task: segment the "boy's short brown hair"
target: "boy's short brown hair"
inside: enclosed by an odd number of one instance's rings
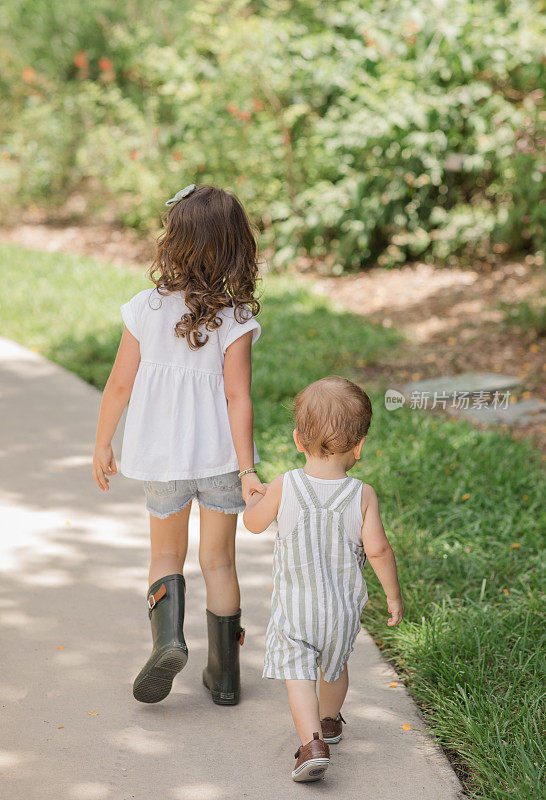
[[[371,422],[372,408],[370,399],[364,390],[350,380],[337,376],[331,376],[319,380],[309,385],[297,395],[294,408],[295,424],[301,444],[310,455],[322,457],[350,451],[366,436]]]

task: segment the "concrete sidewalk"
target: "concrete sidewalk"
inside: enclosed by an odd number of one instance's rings
[[[207,652],[204,587],[197,563],[197,518],[192,514],[190,551],[186,570],[188,665],[177,678],[169,698],[156,705],[141,705],[132,698],[132,681],[150,653],[151,639],[145,602],[148,561],[148,521],[141,484],[118,475],[111,480],[111,491],[103,495],[91,481],[91,454],[101,393],[68,372],[6,339],[0,341],[0,411],[2,420],[0,470],[0,616],[2,639],[0,775],[4,796],[13,800],[229,800],[239,798],[282,800],[312,795],[350,800],[373,796],[375,800],[456,800],[462,790],[445,757],[433,744],[413,703],[402,687],[388,688],[396,677],[366,633],[360,635],[350,662],[351,686],[344,712],[348,723],[341,744],[332,747],[332,761],[325,780],[316,784],[294,784],[289,777],[297,742],[281,682],[262,679],[264,634],[269,612],[273,534],[256,537],[240,529],[238,559],[246,642],[241,652],[243,696],[238,707],[215,707],[200,681]],[[114,445],[119,467],[122,421]]]

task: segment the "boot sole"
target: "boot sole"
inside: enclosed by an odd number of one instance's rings
[[[314,758],[316,759],[311,759],[303,764],[297,769],[292,772],[292,779],[296,782],[305,782],[316,781],[322,779],[329,765],[330,761],[328,758]]]
[[[218,705],[234,705],[238,704],[240,697],[239,693],[224,693],[213,690],[209,687],[203,675],[203,684],[207,689],[210,692],[213,702]]]
[[[338,736],[330,738],[325,738],[322,740],[326,743],[331,744],[339,743],[339,741],[343,738],[343,734],[338,735]]]
[[[183,668],[186,664],[188,659],[188,651],[178,648],[168,650],[159,656],[156,661],[142,676],[138,676],[133,685],[133,695],[138,702],[149,703],[157,703],[167,697],[171,690],[174,678]]]

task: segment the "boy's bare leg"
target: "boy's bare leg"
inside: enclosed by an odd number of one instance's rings
[[[287,679],[286,684],[288,699],[293,720],[302,745],[306,744],[313,739],[313,733],[318,732],[321,739],[323,738],[320,724],[318,698],[316,692],[316,680]]]
[[[348,671],[346,663],[344,669],[336,681],[329,683],[325,681],[322,670],[319,688],[319,709],[320,719],[327,717],[336,718],[342,707],[348,688]]]
[[[149,573],[149,587],[158,579],[167,575],[177,573],[182,574],[188,546],[188,523],[191,506],[191,502],[180,511],[163,519],[155,518],[150,512],[150,531],[151,555]]]

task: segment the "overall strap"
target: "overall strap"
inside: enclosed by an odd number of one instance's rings
[[[361,492],[362,486],[362,482],[355,478],[348,477],[347,481],[342,484],[343,491],[339,493],[335,498],[331,498],[328,502],[328,506],[330,510],[335,511],[341,514],[347,507],[356,495],[357,493]]]
[[[302,469],[296,469],[289,472],[292,485],[296,498],[300,506],[303,510],[316,509],[321,509],[322,507],[307,477]]]
[[[301,498],[300,502],[304,501],[303,508],[311,506],[317,509],[342,511],[350,501],[361,484],[355,479],[349,476],[339,485],[328,499],[323,503],[320,502],[314,490],[308,477],[302,468],[293,472],[295,480],[297,480]]]

